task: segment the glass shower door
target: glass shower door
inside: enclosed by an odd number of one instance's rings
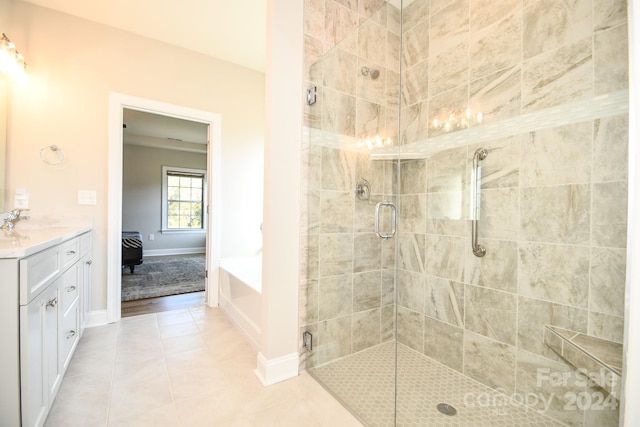
[[[396,205],[398,126],[400,17],[398,9],[384,2],[368,19],[355,28],[311,66],[306,126],[307,172],[307,229],[305,233],[308,264],[302,273],[305,277],[301,287],[304,309],[301,331],[311,333],[308,341],[314,347],[304,351],[306,369],[367,425],[395,425],[395,313]],[[387,153],[381,158],[372,158],[372,152]]]

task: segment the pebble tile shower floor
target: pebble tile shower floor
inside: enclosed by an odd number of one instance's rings
[[[400,344],[398,348],[398,372],[397,427],[427,426],[432,427],[444,426],[503,427],[558,427],[563,425],[533,410],[510,404],[498,407],[493,405],[483,406],[473,404],[477,396],[496,396],[495,392],[489,388]],[[388,342],[309,370],[310,374],[332,391],[335,396],[346,404],[369,427],[393,427],[394,397],[394,358],[395,346],[393,342]],[[456,408],[457,415],[446,415],[438,411],[437,406],[442,402]],[[473,407],[465,405],[465,400],[472,403]]]

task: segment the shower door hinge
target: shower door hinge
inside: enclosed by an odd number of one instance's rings
[[[208,278],[208,271],[209,270],[205,269],[205,279]]]
[[[303,347],[307,349],[308,351],[312,351],[312,335],[310,332],[306,331],[303,334]]]
[[[306,101],[308,106],[309,105],[310,106],[316,103],[317,97],[317,89],[315,86],[312,88],[307,90]]]

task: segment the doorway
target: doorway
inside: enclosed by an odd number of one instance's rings
[[[107,308],[105,314],[106,322],[117,322],[121,317],[122,228],[123,190],[123,159],[124,143],[123,139],[124,111],[129,110],[142,112],[204,124],[208,127],[207,162],[208,180],[211,184],[207,188],[206,194],[207,204],[204,215],[206,223],[206,282],[205,300],[208,306],[218,306],[218,274],[220,239],[219,203],[220,197],[220,128],[221,118],[218,114],[116,93],[112,93],[110,98],[109,143],[108,237],[107,252]]]
[[[123,179],[122,218],[123,236],[122,240],[121,313],[122,317],[204,305],[206,261],[206,215],[208,178],[207,161],[208,124],[142,111],[125,108],[123,112]]]

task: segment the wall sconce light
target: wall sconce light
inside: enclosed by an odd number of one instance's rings
[[[22,55],[18,52],[14,43],[3,33],[0,42],[0,71],[8,75],[17,80],[24,80],[26,77],[26,64]]]

